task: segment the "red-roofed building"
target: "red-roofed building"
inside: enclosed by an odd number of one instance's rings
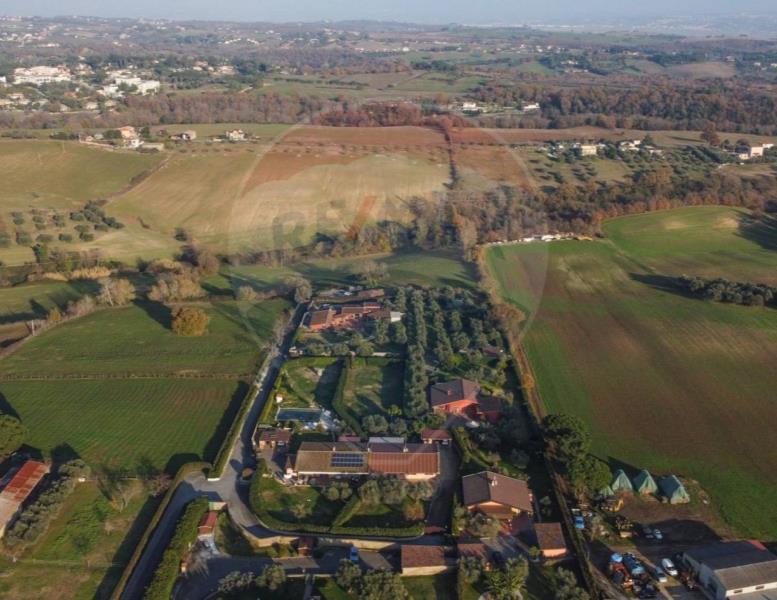
[[[501,520],[510,520],[520,513],[533,514],[532,494],[525,481],[488,471],[464,476],[462,480],[463,503],[471,512],[478,511]]]
[[[450,381],[437,383],[431,386],[430,393],[431,408],[437,413],[465,415],[469,417],[474,416],[480,390],[480,384],[464,379],[455,379]]]
[[[503,405],[501,400],[495,397],[482,395],[480,385],[476,382],[465,379],[455,379],[450,381],[437,383],[430,387],[430,401],[433,411],[445,415],[460,415],[470,418],[483,419],[496,424],[503,412]]]
[[[272,449],[279,447],[283,447],[288,445],[292,438],[292,431],[284,429],[268,428],[256,428],[253,439],[255,449],[262,450],[268,447]]]
[[[421,438],[424,444],[428,444],[439,443],[444,445],[448,445],[451,443],[452,437],[451,433],[447,430],[443,429],[433,429],[427,428],[422,430],[421,434]]]
[[[198,539],[202,539],[208,537],[213,537],[218,518],[218,512],[214,511],[207,511],[202,517],[198,526]]]
[[[312,331],[320,331],[328,329],[333,329],[351,327],[360,319],[383,309],[379,302],[364,302],[360,304],[348,304],[335,307],[329,307],[324,309],[311,311],[307,320],[308,328]]]
[[[39,461],[27,460],[0,492],[0,538],[4,534],[7,526],[14,519],[22,505],[49,471],[48,465]]]
[[[371,474],[390,475],[419,480],[432,478],[439,474],[440,470],[439,452],[437,448],[423,444],[391,444],[381,443],[368,445],[368,466]]]
[[[567,555],[567,549],[561,524],[557,522],[534,523],[534,528],[537,541],[537,546],[545,558],[559,558]]]
[[[454,565],[453,561],[446,558],[446,552],[444,546],[414,545],[401,545],[401,569],[402,575],[409,576],[421,576],[434,575],[452,569]]]

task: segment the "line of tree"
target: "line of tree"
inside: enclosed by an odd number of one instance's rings
[[[756,306],[777,305],[777,287],[770,286],[765,284],[748,282],[734,282],[724,278],[709,279],[700,277],[692,277],[684,275],[678,278],[679,287],[692,294],[712,301],[749,306]]]
[[[479,101],[510,106],[528,102],[539,102],[542,109],[542,117],[515,118],[509,123],[502,120],[503,124],[560,128],[584,125],[652,130],[670,129],[701,130],[708,121],[714,123],[719,130],[772,134],[777,133],[777,95],[762,86],[721,82],[680,83],[654,78],[638,87],[614,84],[566,87],[538,83],[509,85],[489,81],[477,87],[473,95]]]
[[[577,495],[582,497],[586,496],[593,497],[610,483],[612,475],[608,465],[590,453],[591,445],[591,438],[590,433],[584,423],[577,417],[566,414],[551,414],[544,418],[541,425],[545,441],[549,444],[550,455],[562,469],[566,477]]]

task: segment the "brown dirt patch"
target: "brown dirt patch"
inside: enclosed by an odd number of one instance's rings
[[[459,166],[473,169],[484,177],[498,183],[512,184],[531,191],[534,187],[533,182],[524,163],[520,157],[503,146],[464,146],[456,148],[455,155],[456,162]]]
[[[261,157],[246,184],[246,192],[268,182],[286,180],[307,169],[316,166],[333,164],[340,165],[349,164],[357,160],[360,156],[348,155],[339,147],[331,146],[313,149],[279,145]]]

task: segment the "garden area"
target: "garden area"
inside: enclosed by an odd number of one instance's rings
[[[251,483],[250,502],[252,508],[264,525],[281,531],[403,537],[414,537],[422,534],[428,503],[434,492],[434,485],[428,482],[411,483],[390,477],[360,481],[335,481],[322,486],[286,486],[258,471]]]

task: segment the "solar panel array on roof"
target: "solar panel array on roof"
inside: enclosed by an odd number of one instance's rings
[[[330,460],[331,467],[352,468],[364,467],[364,454],[358,453],[348,453],[334,452],[331,457],[331,462]]]

